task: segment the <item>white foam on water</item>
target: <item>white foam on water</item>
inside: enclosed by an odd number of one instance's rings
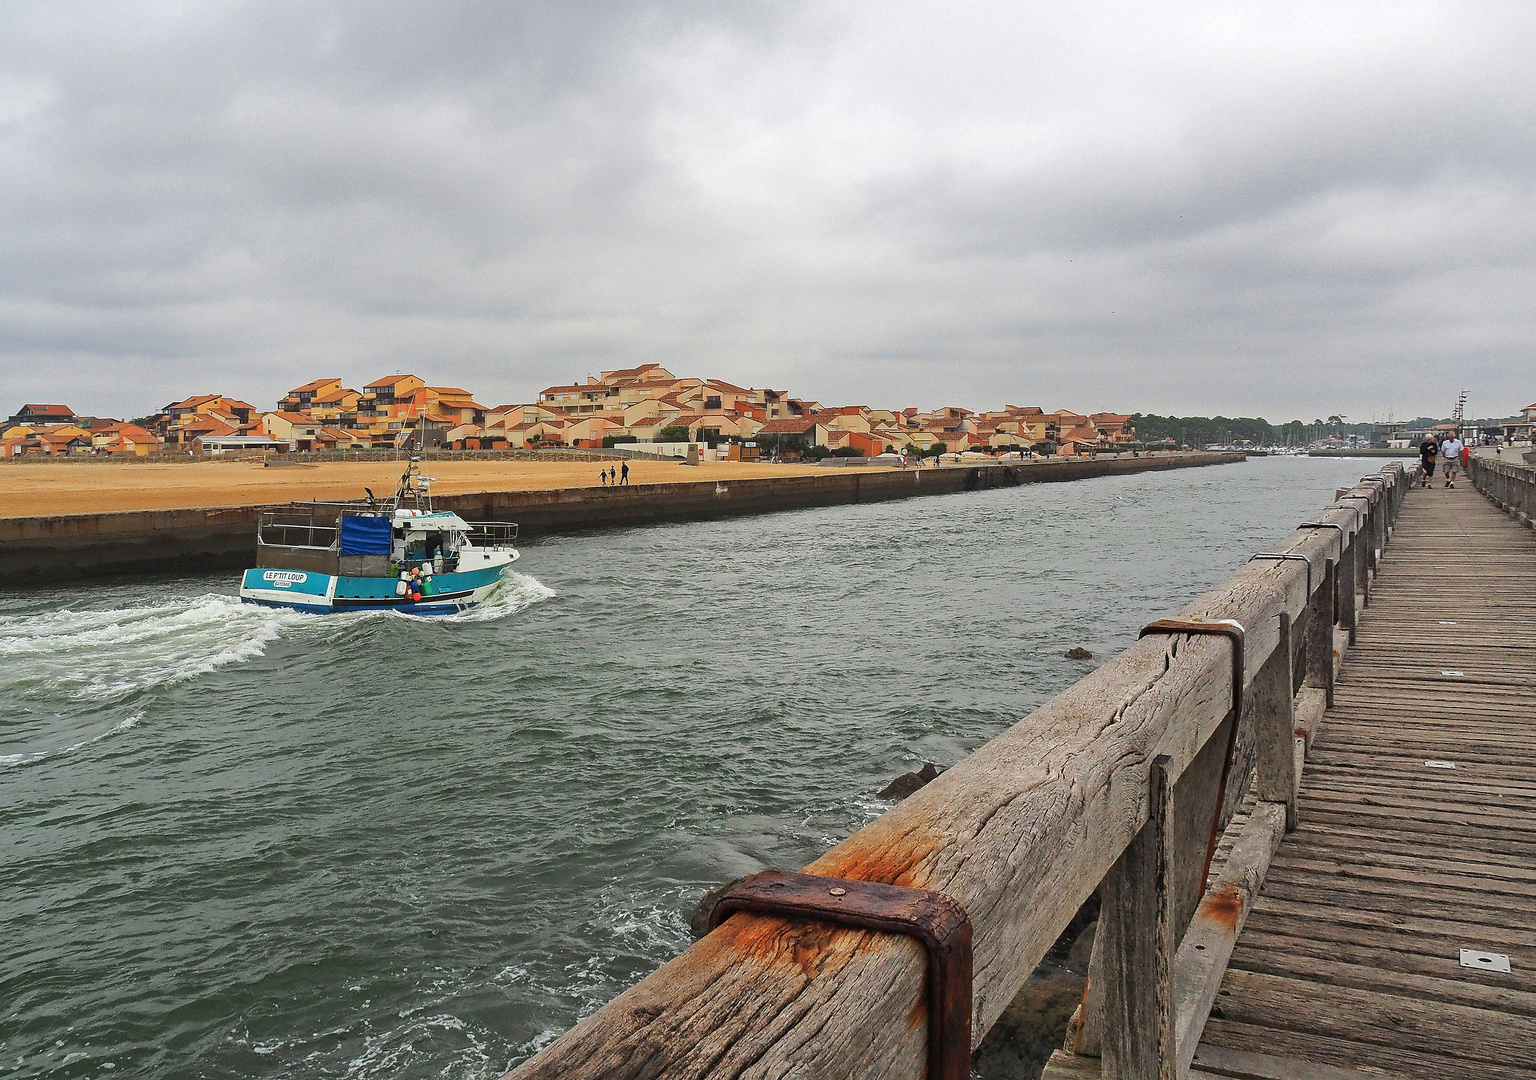
[[[518,573],[505,573],[497,586],[477,606],[453,615],[433,617],[425,620],[434,624],[496,621],[526,609],[538,603],[555,596],[556,592],[529,575]],[[401,618],[418,618],[418,616],[400,615]]]
[[[134,607],[104,610],[64,610],[24,616],[0,616],[0,695],[40,691],[86,701],[114,701],[144,689],[176,683],[263,655],[267,647],[285,633],[331,628],[351,621],[394,616],[428,624],[497,621],[556,595],[528,574],[508,574],[479,606],[454,615],[424,619],[384,611],[320,615],[243,603],[235,596],[212,594]]]
[[[413,1070],[444,1048],[444,1037],[456,1044],[451,1051],[451,1062],[439,1069],[439,1075],[490,1080],[505,1073],[505,1065],[494,1055],[487,1034],[451,1014],[438,1014],[412,1019],[386,1031],[366,1031],[362,1037],[363,1049],[346,1063],[342,1075],[350,1080],[371,1080],[376,1077],[393,1077]]]
[[[79,700],[112,701],[146,688],[182,681],[258,655],[287,628],[305,625],[317,617],[301,613],[244,604],[229,595],[209,594],[185,600],[112,610],[64,610],[34,615],[0,617],[0,694],[40,687]]]

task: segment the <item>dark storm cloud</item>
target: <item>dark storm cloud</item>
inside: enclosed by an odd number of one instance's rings
[[[474,389],[482,400],[524,400],[544,384],[647,359],[839,402],[1058,405],[1294,415],[1442,412],[1465,384],[1479,413],[1505,412],[1531,400],[1533,252],[1533,11],[1522,4],[1019,5],[323,3],[14,4],[0,16],[0,366],[9,399],[61,399],[87,411],[138,412],[188,393],[224,390],[266,405],[288,386],[328,373],[359,383],[398,367]]]

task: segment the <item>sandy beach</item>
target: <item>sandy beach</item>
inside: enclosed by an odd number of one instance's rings
[[[83,461],[67,462],[8,463],[0,467],[0,518],[136,510],[250,505],[294,500],[362,498],[365,485],[381,496],[391,493],[405,464],[391,461],[318,463],[267,468],[258,462],[208,461],[168,464],[137,464]],[[436,479],[433,492],[444,495],[489,491],[543,490],[599,486],[597,462],[461,461],[424,461],[424,470]],[[722,462],[691,466],[672,462],[630,461],[630,483],[661,483],[826,473],[830,470],[815,466]]]

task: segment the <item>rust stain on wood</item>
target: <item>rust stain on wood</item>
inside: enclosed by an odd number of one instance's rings
[[[1218,883],[1207,894],[1200,906],[1201,917],[1235,933],[1246,902],[1234,882]]]
[[[915,888],[932,888],[921,868],[925,862],[950,842],[948,837],[932,832],[923,823],[916,823],[899,838],[898,843],[834,850],[812,864],[816,873]]]
[[[754,962],[765,968],[788,962],[793,964],[807,981],[818,977],[839,933],[864,934],[868,932],[790,916],[737,913],[718,929],[729,937],[721,944],[733,949],[742,961]]]
[[[916,998],[907,1018],[907,1030],[911,1031],[921,1027],[926,1028],[928,1024],[927,994],[922,994]]]

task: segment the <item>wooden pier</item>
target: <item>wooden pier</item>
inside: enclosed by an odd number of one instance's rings
[[[1284,837],[1233,955],[1190,1075],[1294,1080],[1360,1080],[1390,1076],[1476,1080],[1536,1079],[1536,537],[1465,484],[1417,491],[1408,498],[1335,688],[1335,701],[1307,757],[1295,829]],[[1507,958],[1508,972],[1461,961],[1462,949]]]
[[[787,1077],[964,1080],[973,1048],[1094,893],[1101,904],[1085,995],[1045,1073],[1051,1080],[1365,1080],[1369,1077],[1536,1078],[1536,537],[1528,530],[1536,470],[1502,464],[1472,468],[1478,488],[1414,490],[1414,467],[1391,463],[1309,516],[1294,533],[1120,654],[798,873],[771,872],[727,895],[712,933],[581,1023],[510,1074],[518,1080]]]

